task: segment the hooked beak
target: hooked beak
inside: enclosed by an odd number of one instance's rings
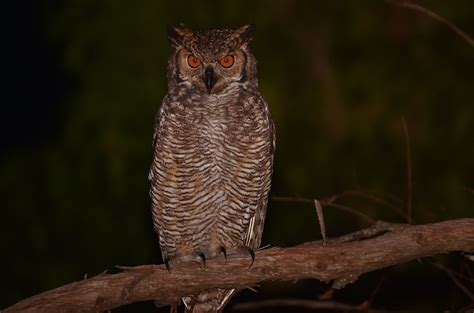
[[[210,94],[212,89],[215,84],[216,80],[214,75],[214,71],[212,67],[208,67],[205,69],[204,82],[205,83],[208,93]]]

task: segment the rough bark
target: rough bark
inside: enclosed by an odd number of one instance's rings
[[[194,294],[203,290],[218,287],[241,289],[264,281],[289,280],[312,278],[327,282],[334,279],[334,286],[340,288],[355,281],[362,274],[415,259],[453,251],[474,252],[474,218],[444,221],[439,223],[413,226],[378,223],[368,229],[333,240],[326,244],[319,242],[307,243],[288,248],[272,248],[258,251],[253,265],[249,267],[251,261],[249,257],[239,256],[231,256],[209,260],[205,266],[193,263],[187,263],[174,267],[170,274],[163,265],[146,265],[128,268],[123,268],[124,272],[109,275],[105,274],[76,282],[45,292],[24,300],[2,311],[3,313],[24,312],[95,312],[114,308],[138,301],[155,300],[164,304],[176,302],[184,295]]]

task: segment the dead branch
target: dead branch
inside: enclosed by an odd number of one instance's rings
[[[125,268],[123,272],[116,274],[105,274],[72,283],[43,293],[24,300],[4,310],[3,313],[24,312],[90,312],[108,310],[138,301],[155,300],[163,304],[177,302],[184,295],[195,294],[200,291],[217,287],[242,289],[264,281],[289,280],[312,278],[327,282],[334,280],[334,288],[340,288],[355,281],[361,274],[427,256],[454,251],[474,252],[474,218],[451,220],[433,224],[397,227],[382,227],[386,233],[371,239],[346,242],[329,241],[325,246],[320,242],[308,243],[288,248],[274,248],[258,251],[254,264],[249,269],[250,259],[246,256],[229,255],[227,259],[219,258],[209,260],[205,268],[193,263],[184,263],[173,268],[170,274],[163,265],[147,265]]]
[[[319,223],[323,241],[324,244],[328,243],[327,242],[326,230],[325,225],[323,211],[323,209],[320,203],[317,199],[314,199],[314,203],[317,214],[318,220]]]
[[[474,293],[469,290],[456,276],[456,273],[450,269],[447,268],[440,263],[438,262],[433,262],[432,265],[446,273],[457,287],[464,293],[474,302]]]
[[[333,202],[339,198],[337,195],[332,197],[327,200],[318,200],[316,198],[312,199],[298,197],[278,196],[272,196],[271,199],[272,201],[285,202],[302,203],[306,203],[315,205],[315,201],[318,201],[320,206],[325,207],[332,207],[346,212],[350,214],[355,215],[368,222],[369,223],[375,223],[376,221],[372,218],[366,214],[350,207],[340,204]]]
[[[406,157],[407,179],[407,194],[406,198],[407,220],[408,224],[412,224],[412,176],[411,159],[410,138],[408,128],[405,117],[403,115],[402,117],[402,123],[406,144]]]
[[[430,10],[418,4],[413,3],[409,1],[391,0],[386,0],[386,2],[393,5],[410,9],[426,15],[435,20],[445,25],[449,28],[459,36],[471,46],[474,47],[474,39],[458,27],[453,23]]]
[[[293,307],[294,308],[310,310],[327,310],[350,311],[367,311],[369,307],[367,302],[365,301],[357,305],[353,305],[332,301],[309,300],[307,299],[270,299],[260,301],[245,303],[240,303],[233,306],[232,311],[258,311],[271,308]]]
[[[324,199],[326,203],[333,203],[337,200],[341,198],[350,197],[356,197],[369,200],[375,204],[385,207],[390,209],[401,217],[405,220],[407,220],[406,214],[399,205],[402,205],[403,201],[390,194],[385,193],[382,197],[373,193],[373,191],[368,191],[362,190],[356,189],[358,190],[346,190],[339,194],[334,195],[327,199]]]

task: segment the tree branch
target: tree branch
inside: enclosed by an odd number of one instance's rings
[[[355,239],[361,236],[345,236],[346,240],[331,240],[325,246],[320,242],[308,243],[289,248],[272,248],[258,251],[254,264],[249,268],[251,260],[247,257],[231,255],[226,259],[222,258],[210,259],[204,268],[194,263],[184,263],[173,268],[170,273],[161,265],[148,265],[124,268],[124,272],[109,275],[105,274],[69,284],[26,299],[4,310],[3,313],[24,312],[77,312],[100,311],[118,307],[138,301],[155,300],[163,304],[177,302],[184,295],[195,294],[203,290],[217,287],[242,289],[263,281],[290,280],[314,278],[327,282],[334,280],[334,287],[339,288],[353,282],[362,274],[419,258],[452,251],[474,252],[474,218],[444,221],[439,223],[425,225],[388,227],[382,223],[383,227],[373,225],[387,233],[371,239],[347,242],[347,238]],[[378,232],[370,231],[359,231],[362,237],[368,234],[374,236]]]
[[[331,301],[310,300],[306,299],[270,299],[256,302],[241,303],[236,305],[232,308],[232,311],[247,311],[252,310],[256,311],[261,310],[272,308],[293,307],[294,308],[309,310],[328,310],[351,311],[367,311],[368,307],[368,303],[364,301],[360,304],[356,305],[353,305]]]
[[[439,22],[447,26],[448,27],[465,41],[471,46],[474,47],[474,39],[458,27],[453,23],[430,10],[418,4],[413,3],[409,1],[391,0],[386,0],[387,3],[402,7],[408,8],[426,15]]]

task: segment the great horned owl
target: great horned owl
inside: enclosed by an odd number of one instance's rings
[[[235,30],[227,29],[217,29],[193,32],[181,24],[168,29],[168,37],[174,49],[167,68],[168,90],[157,115],[154,133],[154,155],[150,171],[152,207],[154,229],[158,234],[163,258],[168,268],[175,262],[194,260],[206,263],[206,259],[244,249],[254,258],[253,251],[259,247],[262,235],[270,185],[275,144],[273,123],[267,105],[258,91],[256,61],[249,47],[256,29],[252,24]],[[195,312],[220,312],[235,290],[218,289],[203,292],[199,295],[182,298],[187,310]]]

